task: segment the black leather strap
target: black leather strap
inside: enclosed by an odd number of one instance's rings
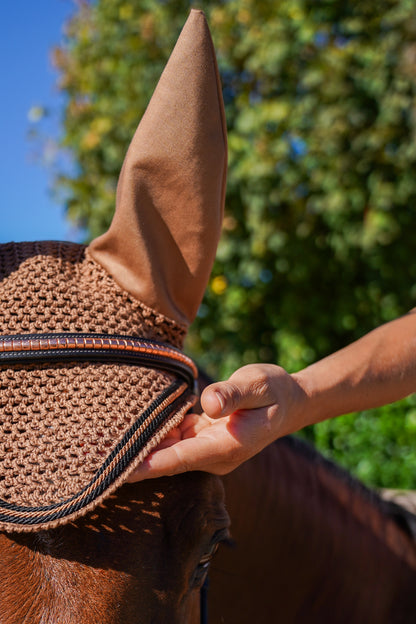
[[[0,364],[20,364],[36,362],[91,361],[125,363],[159,369],[175,374],[185,380],[191,389],[195,390],[198,373],[194,362],[179,350],[165,343],[130,336],[87,333],[62,332],[60,333],[7,335],[0,336]]]

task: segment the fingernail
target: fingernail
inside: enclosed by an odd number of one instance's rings
[[[220,405],[221,411],[221,413],[224,409],[225,405],[225,400],[223,396],[217,391],[215,391],[215,393],[218,399]]]

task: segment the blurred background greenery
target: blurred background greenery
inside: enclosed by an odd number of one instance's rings
[[[225,377],[242,364],[258,361],[277,362],[292,372],[349,343],[377,325],[398,316],[416,305],[416,167],[416,6],[413,0],[224,0],[197,4],[206,12],[216,48],[223,85],[229,135],[229,174],[224,231],[210,284],[188,341],[188,349],[214,378]],[[57,173],[54,184],[66,205],[68,216],[96,237],[111,221],[118,174],[129,142],[190,9],[190,3],[178,0],[100,0],[78,3],[77,11],[67,26],[66,43],[53,52],[61,90],[66,96],[61,147],[72,155],[72,168]],[[416,487],[416,399],[412,397],[392,406],[325,422],[301,433],[328,455],[340,462],[370,485],[389,487]]]

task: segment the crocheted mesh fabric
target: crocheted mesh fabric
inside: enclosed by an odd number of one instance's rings
[[[86,363],[75,362],[34,365],[0,365],[0,499],[17,505],[40,506],[67,500],[83,488],[139,415],[175,379],[172,375],[156,370],[124,364]],[[158,340],[181,348],[185,334],[184,328],[134,300],[91,258],[84,246],[69,243],[41,242],[0,245],[0,334],[63,332],[92,332],[128,335]],[[162,430],[158,430],[129,467],[128,472],[133,469],[171,428],[180,422],[192,403],[189,399]],[[121,477],[105,494],[109,494],[122,482]]]
[[[119,333],[165,341],[181,348],[185,334],[184,328],[133,299],[96,263],[91,259],[85,246],[70,243],[48,242],[12,243],[0,245],[0,330],[1,334],[60,331]]]

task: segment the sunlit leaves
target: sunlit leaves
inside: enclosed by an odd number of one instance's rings
[[[341,1],[287,0],[230,0],[223,2],[200,1],[209,19],[219,60],[229,133],[229,174],[225,223],[213,276],[187,344],[212,375],[226,376],[241,364],[256,360],[279,362],[292,371],[349,342],[366,331],[416,305],[415,227],[416,223],[416,10],[413,0],[381,0]],[[69,216],[85,224],[92,237],[102,232],[112,218],[116,181],[127,147],[189,10],[189,2],[174,0],[100,0],[82,3],[68,27],[66,46],[54,52],[61,88],[67,96],[62,144],[73,153],[75,172],[60,177],[58,183],[65,188]],[[416,477],[408,481],[399,465],[399,444],[392,433],[397,411],[388,409],[378,418],[363,417],[321,425],[316,434],[319,445],[334,452],[337,459],[352,457],[361,475],[374,483],[416,484]],[[363,450],[381,435],[389,437],[385,451],[361,465],[352,447]],[[409,467],[416,463],[410,442],[404,451]],[[399,406],[402,422],[407,404]],[[387,474],[387,457],[393,466]]]

